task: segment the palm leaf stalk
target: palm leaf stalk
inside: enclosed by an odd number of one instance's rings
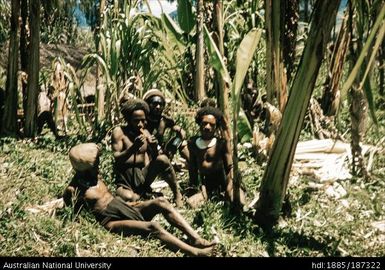
[[[282,119],[263,178],[260,189],[260,196],[255,206],[255,221],[264,227],[270,227],[277,222],[281,211],[286,192],[295,151],[306,113],[315,84],[322,61],[325,49],[329,40],[332,27],[334,24],[340,1],[330,1],[318,0],[316,3],[311,25],[306,45],[295,77],[290,92],[290,94]]]

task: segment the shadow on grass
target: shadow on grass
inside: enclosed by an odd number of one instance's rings
[[[277,228],[276,226],[269,229],[263,229],[255,223],[251,213],[247,212],[237,215],[231,210],[230,206],[225,203],[218,203],[213,205],[211,202],[206,206],[202,207],[202,209],[195,214],[194,223],[207,229],[205,231],[209,231],[210,224],[215,224],[215,226],[224,230],[229,229],[233,235],[242,239],[251,235],[255,238],[266,244],[266,251],[271,257],[278,256],[286,256],[278,251],[282,247],[286,247],[293,252],[294,257],[297,249],[305,257],[308,250],[310,256],[311,251],[316,251],[326,256],[340,256],[341,254],[337,249],[339,242],[337,239],[331,238],[324,238],[318,239],[314,236],[308,235],[304,232],[300,232],[296,231],[296,228]],[[226,252],[222,255],[226,256]]]
[[[261,239],[262,241],[267,243],[267,247],[266,251],[271,257],[277,256],[276,251],[278,244],[285,245],[292,250],[297,249],[304,249],[308,250],[319,251],[325,256],[341,256],[340,252],[336,248],[339,243],[336,239],[327,240],[325,239],[319,240],[312,236],[297,232],[291,229],[287,230],[289,231],[277,230],[265,231]]]

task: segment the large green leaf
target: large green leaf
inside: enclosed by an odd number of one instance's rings
[[[240,108],[239,101],[240,91],[245,77],[248,69],[252,60],[261,36],[261,29],[253,28],[243,39],[237,51],[236,66],[236,72],[232,87],[233,101],[237,108]]]
[[[189,33],[194,27],[195,21],[195,17],[193,12],[192,11],[192,6],[190,0],[178,0],[177,8],[178,16],[178,22],[180,26],[183,30],[184,32]]]
[[[223,79],[226,83],[230,84],[231,80],[225,64],[221,55],[219,51],[206,26],[204,26],[205,40],[205,42],[207,47],[209,58],[209,64],[219,73],[220,73]]]
[[[180,51],[184,51],[186,46],[186,45],[183,38],[183,32],[180,28],[173,20],[170,16],[166,14],[162,14],[162,17],[161,15],[163,25],[166,30],[167,34],[167,38],[169,42],[177,46]]]
[[[250,142],[252,137],[252,129],[246,115],[243,110],[242,107],[239,112],[237,125],[238,133],[238,137],[240,142],[242,143],[246,142]]]
[[[383,22],[378,34],[377,37],[374,47],[373,47],[371,55],[367,66],[363,77],[359,87],[360,89],[365,85],[364,89],[368,103],[370,112],[370,114],[375,124],[379,124],[378,123],[375,113],[375,107],[374,103],[373,94],[370,87],[367,86],[368,84],[366,79],[369,73],[374,62],[375,57],[382,42],[384,37],[385,31],[385,22]]]

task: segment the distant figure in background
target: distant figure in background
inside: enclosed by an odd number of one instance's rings
[[[200,107],[202,108],[203,107],[216,107],[216,105],[217,105],[215,100],[211,98],[207,98],[209,97],[205,98],[201,101]]]
[[[210,106],[205,106],[198,110],[195,119],[197,124],[199,125],[200,135],[191,137],[188,143],[189,157],[189,166],[190,186],[199,191],[188,199],[188,203],[193,207],[197,207],[210,197],[217,196],[221,199],[223,191],[227,201],[233,202],[233,165],[228,124],[220,110]],[[215,136],[218,130],[222,131],[222,136]],[[241,190],[241,202],[244,203],[244,195]]]
[[[46,123],[57,139],[60,138],[57,129],[54,119],[53,112],[53,99],[54,89],[51,85],[50,87],[49,85],[48,92],[41,90],[38,96],[38,108],[37,127],[37,131],[38,135],[41,134],[43,128],[45,123]]]
[[[177,125],[173,119],[163,114],[164,109],[166,104],[165,98],[163,94],[160,90],[156,89],[151,89],[144,94],[143,99],[149,106],[150,111],[147,118],[147,128],[150,133],[155,136],[164,153],[171,159],[178,149],[183,149],[187,144],[185,140],[186,134],[184,130],[178,125]],[[177,136],[173,137],[168,143],[164,143],[164,137],[166,129],[170,129],[171,131],[175,132]]]
[[[108,189],[99,173],[99,160],[100,150],[96,144],[92,143],[88,143],[75,146],[69,151],[69,156],[72,166],[76,173],[74,177],[63,194],[63,198],[66,205],[70,205],[74,202],[75,211],[78,212],[83,206],[94,215],[96,220],[105,228],[111,232],[126,236],[131,235],[140,235],[154,237],[159,239],[171,250],[175,252],[179,251],[191,256],[209,256],[213,254],[215,242],[210,242],[202,238],[198,234],[191,226],[172,206],[165,198],[159,198],[142,202],[128,203],[124,201],[119,197],[114,197]],[[151,220],[158,214],[162,214],[169,223],[183,232],[188,237],[191,242],[190,244],[185,243],[167,231],[157,222]]]
[[[66,94],[64,90],[58,92],[58,96],[56,98],[56,120],[58,121],[60,129],[61,130],[65,133],[63,134],[67,134],[68,111],[68,105],[67,98]]]
[[[129,99],[121,105],[121,111],[127,124],[126,126],[119,126],[114,129],[112,135],[112,148],[115,161],[114,168],[116,176],[117,195],[128,201],[134,201],[142,197],[146,198],[147,194],[151,194],[152,190],[150,186],[157,176],[161,175],[163,179],[167,182],[173,193],[175,202],[178,207],[183,205],[182,197],[177,182],[175,172],[167,156],[159,153],[158,144],[155,137],[149,133],[146,127],[146,117],[149,111],[148,104],[141,99]]]
[[[54,63],[55,69],[52,75],[52,79],[51,84],[55,90],[54,95],[55,120],[58,127],[61,130],[66,134],[67,132],[67,124],[68,114],[69,104],[68,106],[66,91],[68,87],[68,83],[66,77],[63,67],[60,61],[57,61]]]

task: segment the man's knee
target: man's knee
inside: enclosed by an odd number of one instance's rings
[[[116,191],[116,195],[120,197],[126,201],[136,201],[138,196],[131,190],[121,186],[119,187],[118,187]]]
[[[154,198],[154,203],[159,209],[164,210],[168,210],[172,207],[171,203],[165,198],[163,197],[159,197],[155,199]]]
[[[156,159],[156,163],[160,166],[165,169],[169,167],[170,167],[171,163],[169,159],[166,155],[162,154],[163,155],[158,155]]]

